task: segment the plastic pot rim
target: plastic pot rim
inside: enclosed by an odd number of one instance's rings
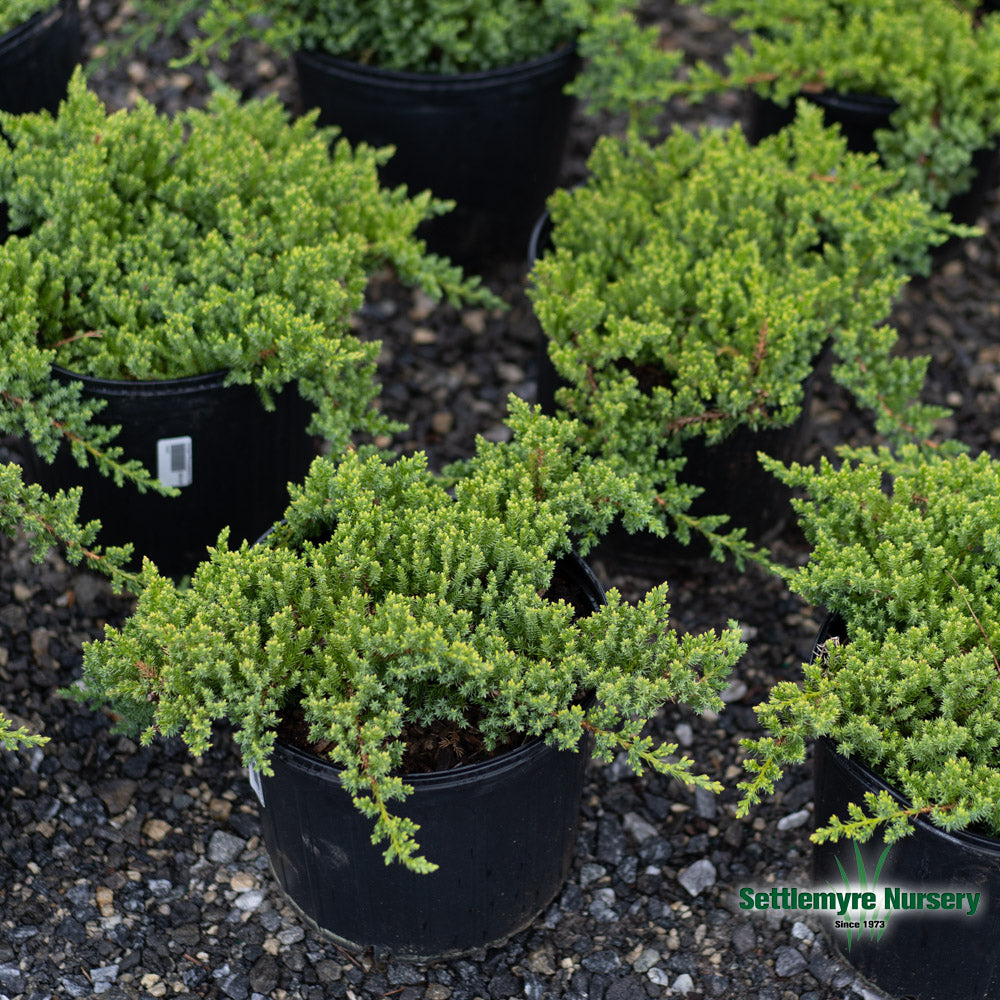
[[[523,744],[488,759],[458,766],[443,771],[412,773],[392,772],[393,776],[399,777],[407,784],[413,786],[414,794],[419,794],[421,790],[447,790],[464,786],[480,777],[487,778],[497,777],[531,764],[547,751],[560,752],[560,748],[547,743],[540,735],[528,738]],[[342,766],[313,754],[284,740],[278,739],[275,743],[275,752],[280,751],[284,755],[286,763],[303,773],[320,776],[339,785]],[[570,752],[581,752],[577,749]]]
[[[529,272],[532,270],[547,248],[543,245],[546,238],[551,239],[551,231],[553,227],[550,210],[545,209],[533,225],[529,238],[527,253],[527,261]]]
[[[67,369],[52,362],[51,369],[56,377],[65,381],[81,383],[88,392],[105,398],[145,396],[192,393],[207,389],[227,387],[223,384],[230,373],[225,369],[202,374],[161,379],[145,379],[141,380],[113,379],[95,376]]]
[[[56,0],[49,8],[38,11],[27,19],[0,36],[0,58],[10,55],[10,50],[19,47],[30,36],[40,34],[61,18],[67,9],[75,5],[75,0]]]
[[[575,43],[565,43],[553,52],[530,60],[491,69],[464,73],[429,73],[386,69],[376,66],[371,66],[330,54],[318,49],[300,49],[295,52],[294,58],[316,69],[326,70],[376,89],[391,91],[403,89],[409,92],[444,93],[453,90],[485,90],[507,86],[545,73],[555,69],[574,57],[576,50]]]
[[[792,102],[799,97],[822,106],[827,106],[855,114],[865,114],[875,116],[889,116],[901,106],[896,99],[879,94],[828,89],[816,92],[800,92],[792,98]],[[773,100],[769,96],[764,100]]]
[[[520,745],[488,759],[454,767],[443,771],[410,773],[393,771],[393,775],[401,778],[408,784],[413,784],[415,793],[420,789],[447,789],[467,784],[466,777],[497,776],[531,763],[547,750],[560,751],[560,748],[546,742],[543,736],[528,736]],[[343,770],[342,766],[277,737],[274,746],[275,751],[281,750],[289,764],[304,773],[324,775],[340,784],[339,775]],[[600,603],[594,600],[595,610],[606,601],[605,590],[587,562],[574,550],[561,558],[572,560],[576,568],[581,574],[588,593],[599,595]],[[273,525],[253,543],[261,544],[274,529]],[[594,701],[593,695],[588,695],[583,704],[588,705]],[[587,739],[584,732],[580,740]],[[581,752],[579,747],[572,752]]]

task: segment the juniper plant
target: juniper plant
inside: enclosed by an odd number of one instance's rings
[[[246,763],[267,773],[278,721],[293,702],[302,705],[312,740],[323,741],[358,809],[374,820],[374,842],[387,841],[384,857],[423,873],[434,863],[418,854],[414,825],[390,809],[411,791],[400,768],[405,726],[443,720],[479,728],[489,749],[515,731],[566,749],[578,749],[584,732],[593,735],[597,755],[606,760],[623,750],[637,774],[648,766],[694,786],[719,789],[672,745],[655,745],[642,726],[665,702],[680,701],[699,711],[722,707],[718,695],[743,647],[733,622],[722,634],[680,635],[669,625],[666,584],[655,588],[633,607],[612,590],[600,610],[580,619],[566,602],[545,599],[557,561],[577,541],[581,554],[619,512],[638,525],[645,513],[632,481],[576,448],[577,425],[547,418],[512,399],[513,442],[495,445],[479,439],[475,456],[451,473],[458,477],[450,491],[428,471],[423,454],[396,460],[350,452],[338,463],[318,458],[301,488],[295,488],[285,518],[261,544],[228,550],[225,533],[183,591],[145,564],[136,614],[84,651],[83,698],[109,706],[145,744],[156,734],[180,734],[195,754],[209,746],[213,719],[231,720]],[[582,692],[595,695],[589,708],[579,702]]]
[[[101,525],[96,521],[81,525],[79,518],[80,489],[47,494],[38,485],[23,483],[20,466],[12,463],[0,464],[0,532],[12,539],[21,531],[29,544],[34,562],[40,562],[53,547],[61,545],[70,564],[82,565],[110,576],[113,587],[121,591],[137,578],[123,568],[130,555],[130,547],[100,547],[93,542]],[[0,712],[0,748],[9,749],[42,745],[47,742],[47,737],[31,733],[23,727],[15,728]]]
[[[113,47],[123,52],[147,45],[162,31],[174,32],[185,19],[196,14],[201,35],[192,42],[187,60],[206,59],[211,52],[227,59],[234,41],[247,37],[259,38],[284,55],[299,49],[318,50],[344,59],[391,70],[446,74],[476,72],[509,66],[547,55],[574,42],[592,64],[575,87],[587,95],[606,94],[608,103],[634,105],[636,90],[648,81],[672,76],[681,54],[660,48],[656,29],[640,27],[635,17],[637,0],[352,0],[346,3],[329,0],[186,0],[168,5],[152,0],[140,0],[134,5],[141,17],[125,25],[125,35]]]
[[[830,91],[880,96],[896,102],[889,129],[878,130],[874,135],[881,158],[889,168],[902,170],[900,180],[940,208],[970,187],[974,173],[972,158],[975,151],[995,146],[1000,132],[1000,69],[994,56],[1000,46],[1000,13],[979,13],[977,4],[943,0],[855,0],[833,3],[828,0],[711,0],[704,6],[712,13],[735,18],[735,26],[750,33],[748,46],[739,45],[728,54],[725,74],[699,62],[686,86],[689,97],[732,86],[747,87],[785,107],[801,92]]]
[[[394,427],[370,406],[377,391],[374,375],[378,343],[361,343],[348,329],[370,274],[387,266],[434,296],[494,302],[492,296],[443,258],[428,255],[414,233],[419,221],[445,207],[428,195],[380,188],[376,168],[390,153],[339,141],[330,153],[331,130],[317,130],[311,115],[291,124],[276,100],[240,104],[233,93],[218,92],[207,111],[189,111],[170,121],[143,101],[132,111],[109,114],[77,71],[59,114],[0,115],[0,126],[10,142],[0,144],[0,190],[9,207],[12,236],[0,251],[0,431],[29,435],[40,455],[50,461],[60,441],[67,440],[81,465],[91,459],[104,474],[133,478],[140,487],[165,488],[112,444],[114,432],[93,420],[99,406],[52,376],[52,364],[102,378],[151,380],[227,371],[227,384],[253,384],[269,409],[273,394],[291,381],[316,409],[310,430],[341,450],[356,430],[385,434]]]
[[[819,842],[844,836],[864,840],[881,827],[888,843],[907,833],[911,817],[925,815],[946,830],[977,826],[1000,837],[1000,658],[1000,464],[987,455],[939,455],[904,446],[896,455],[887,450],[842,450],[840,468],[823,459],[817,468],[766,463],[786,484],[806,490],[806,498],[794,502],[804,534],[812,547],[808,565],[786,574],[792,589],[810,602],[842,616],[847,635],[832,637],[804,669],[803,683],[780,682],[756,711],[769,736],[743,743],[748,755],[740,816],[773,787],[784,766],[803,759],[806,740],[828,736],[845,756],[856,757],[906,797],[903,807],[887,793],[866,793],[863,803],[851,803],[847,817],[834,817],[812,837]]]
[[[551,196],[552,249],[534,264],[530,294],[555,368],[565,385],[555,393],[559,410],[581,421],[586,447],[624,470],[636,470],[648,501],[662,509],[661,533],[670,525],[684,541],[694,523],[686,512],[694,492],[681,473],[683,444],[696,436],[713,445],[741,425],[755,429],[791,425],[801,411],[806,383],[828,341],[837,359],[832,376],[875,416],[876,428],[895,439],[930,435],[939,410],[916,403],[928,360],[891,357],[896,332],[882,322],[909,272],[926,270],[928,245],[943,241],[950,227],[913,193],[896,190],[897,176],[881,169],[870,156],[849,153],[841,136],[823,127],[819,110],[802,102],[794,125],[753,147],[739,129],[703,131],[698,137],[680,129],[656,147],[637,138],[600,140],[589,160],[590,177],[583,186]],[[698,528],[711,533],[721,521],[706,518]]]
[[[56,0],[6,0],[0,12],[0,35],[5,34],[24,23],[35,14],[49,9],[55,6]]]

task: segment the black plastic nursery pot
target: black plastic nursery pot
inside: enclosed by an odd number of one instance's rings
[[[853,152],[870,153],[877,151],[874,133],[879,130],[892,128],[890,117],[899,105],[892,99],[873,95],[827,91],[819,93],[805,93],[801,96],[822,108],[826,126],[838,125],[847,141],[848,148]],[[974,181],[968,190],[954,196],[947,205],[947,210],[957,223],[974,225],[985,207],[986,201],[996,184],[1000,163],[1000,143],[981,149],[973,153]],[[750,141],[754,143],[781,130],[794,120],[794,105],[783,107],[752,92],[749,97],[747,131]],[[938,252],[954,248],[957,244],[952,240],[938,248]]]
[[[946,832],[922,817],[915,818],[913,832],[891,845],[874,889],[881,913],[859,912],[853,918],[874,918],[875,928],[838,928],[833,917],[828,919],[827,933],[842,957],[868,981],[898,1000],[998,1000],[1000,993],[1000,891],[1000,839],[972,832]],[[840,755],[830,740],[820,739],[814,747],[814,804],[817,825],[826,825],[831,815],[846,817],[848,803],[862,803],[865,792],[887,791],[903,804],[904,798],[866,765]],[[813,877],[817,889],[846,889],[838,861],[853,882],[857,880],[858,867],[853,846],[847,841],[813,846]],[[879,857],[885,846],[878,837],[860,846],[869,886]],[[969,914],[969,903],[945,898],[949,894],[980,893],[974,916]],[[817,643],[824,642],[829,635],[843,635],[842,623],[833,618],[824,626]],[[940,908],[946,903],[955,905],[953,909]]]
[[[396,808],[421,826],[417,836],[422,854],[440,867],[430,874],[415,874],[396,862],[385,865],[381,847],[371,844],[373,820],[363,817],[352,803],[333,764],[279,740],[271,757],[274,776],[250,775],[261,802],[263,837],[275,877],[296,908],[314,928],[352,952],[372,948],[376,954],[424,962],[498,943],[528,926],[556,896],[565,880],[573,855],[588,753],[557,750],[537,738],[491,759],[433,773],[406,775],[414,792]],[[572,556],[571,574],[594,610],[604,601],[603,590],[584,562]]]
[[[396,152],[380,173],[388,185],[406,184],[412,194],[429,188],[437,197],[455,200],[455,210],[425,223],[420,230],[430,248],[468,266],[497,258],[518,258],[546,198],[557,185],[574,101],[562,92],[578,71],[579,60],[573,47],[567,46],[553,54],[513,66],[469,74],[441,75],[391,71],[354,63],[318,52],[300,51],[295,56],[302,106],[320,109],[320,124],[337,125],[349,141],[395,146]]]
[[[815,380],[811,375],[804,385],[804,396],[800,416],[788,426],[755,430],[741,426],[717,444],[707,445],[700,439],[692,439],[683,444],[682,453],[686,461],[681,479],[704,490],[688,509],[693,517],[727,513],[731,518],[721,530],[743,527],[750,541],[763,542],[780,530],[792,514],[790,490],[762,467],[757,456],[760,451],[787,464],[800,457]],[[666,562],[687,558],[700,558],[710,553],[708,542],[693,533],[688,545],[681,545],[673,536],[662,538],[644,530],[631,535],[616,522],[593,551],[593,559],[646,573],[661,572]],[[555,414],[555,391],[564,384],[548,354],[548,340],[540,329],[537,356],[537,402],[546,414]],[[549,245],[551,222],[547,212],[537,220],[529,241],[528,259],[530,267]],[[814,373],[822,363],[828,351],[825,347],[817,358]]]
[[[77,0],[61,0],[48,10],[37,13],[0,37],[0,110],[18,114],[46,110],[55,113],[66,92],[68,82],[81,56],[80,20]],[[0,242],[4,242],[9,234],[7,204],[0,199]],[[0,129],[0,142],[4,134]]]
[[[0,109],[17,114],[47,110],[54,113],[63,97],[74,68],[80,61],[81,47],[78,0],[58,0],[49,10],[35,14],[25,22],[0,37]]]
[[[52,466],[42,461],[29,449],[30,466],[37,481],[47,490],[82,485],[81,518],[102,520],[101,544],[134,544],[136,556],[148,555],[165,574],[182,575],[192,571],[224,526],[231,526],[230,544],[257,538],[282,513],[288,502],[287,482],[301,480],[317,452],[313,439],[305,433],[313,411],[292,385],[275,397],[275,410],[268,413],[253,386],[224,386],[225,372],[158,381],[118,381],[75,374],[54,366],[53,371],[62,382],[82,382],[85,397],[103,399],[107,404],[97,417],[102,424],[122,426],[114,442],[123,448],[125,457],[137,459],[162,482],[180,488],[180,496],[164,497],[149,491],[141,495],[130,483],[118,488],[111,479],[77,465],[64,442]]]

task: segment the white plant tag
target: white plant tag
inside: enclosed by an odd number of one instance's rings
[[[173,487],[185,487],[192,483],[192,440],[190,436],[157,440],[157,475],[163,485]]]
[[[256,794],[262,808],[265,806],[264,798],[260,774],[256,768],[251,765],[248,768],[249,780],[251,787]]]

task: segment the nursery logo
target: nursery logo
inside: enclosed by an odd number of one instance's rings
[[[740,909],[758,912],[772,910],[821,913],[833,919],[833,929],[845,934],[848,949],[865,934],[872,941],[880,941],[893,917],[935,914],[969,918],[976,915],[984,901],[982,892],[977,890],[923,886],[917,889],[896,884],[879,884],[891,846],[884,847],[872,868],[867,865],[858,844],[853,842],[853,858],[849,856],[847,865],[838,857],[834,858],[843,886],[830,884],[823,889],[782,886],[767,888],[743,887],[739,889]],[[857,871],[853,879],[848,873],[848,865]]]

